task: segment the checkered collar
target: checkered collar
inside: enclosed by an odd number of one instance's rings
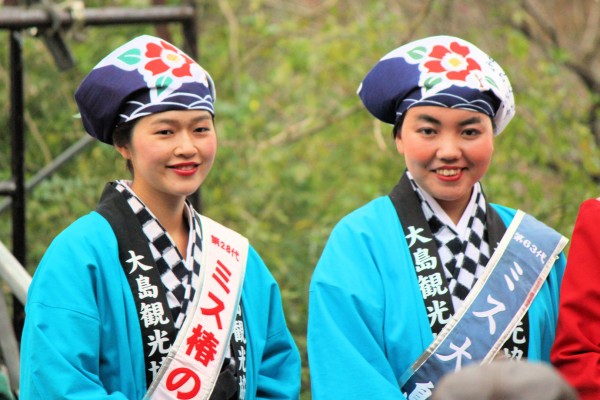
[[[196,229],[197,222],[194,217],[195,211],[190,203],[187,200],[184,204],[184,215],[187,219],[188,225],[190,228],[190,238],[193,232],[196,231],[201,240],[202,238],[202,229]],[[131,187],[133,181],[129,180],[122,179],[120,180],[116,180],[115,182],[117,186],[126,189],[129,193],[137,198],[137,196]],[[148,208],[148,212],[153,216],[151,217],[156,218],[149,209]],[[186,255],[186,259],[189,259],[190,254],[188,249],[188,254]]]
[[[490,256],[490,251],[486,236],[486,202],[479,184],[474,185],[474,189],[469,203],[458,224],[454,224],[435,199],[419,187],[407,171],[407,174],[414,189],[421,201],[422,210],[434,236],[438,250],[439,256],[442,263],[452,297],[454,309],[458,310],[479,276],[481,276]]]
[[[131,182],[126,180],[118,180],[116,184],[116,189],[123,194],[138,219],[147,238],[150,249],[153,255],[162,281],[164,285],[168,302],[175,320],[174,325],[178,330],[183,324],[189,304],[193,301],[198,284],[202,257],[202,234],[200,225],[193,216],[195,212],[188,201],[184,210],[190,227],[189,240],[185,257],[178,250],[168,233],[153,214],[131,189]]]
[[[420,198],[423,209],[426,216],[432,213],[445,225],[456,233],[460,237],[464,239],[469,230],[469,222],[471,218],[475,213],[477,209],[477,202],[478,196],[482,191],[480,183],[478,182],[474,185],[472,193],[468,204],[460,219],[456,225],[435,199],[418,185],[408,170],[406,173],[415,191]],[[425,210],[428,206],[429,210]]]

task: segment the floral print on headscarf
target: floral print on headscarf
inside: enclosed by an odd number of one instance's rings
[[[472,44],[459,38],[448,36],[433,36],[406,44],[385,55],[369,72],[358,89],[358,93],[368,111],[381,120],[392,124],[399,120],[409,108],[419,105],[432,105],[444,107],[467,109],[487,114],[494,120],[497,134],[503,130],[514,114],[515,107],[511,85],[506,75],[498,64],[489,56]]]
[[[114,50],[99,63],[84,79],[76,92],[75,97],[85,129],[89,134],[103,142],[112,144],[112,134],[117,124],[130,121],[151,114],[171,110],[205,110],[214,115],[215,88],[210,76],[200,65],[178,48],[162,39],[144,34]]]

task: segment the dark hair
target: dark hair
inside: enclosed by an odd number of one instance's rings
[[[399,133],[400,133],[405,117],[406,113],[405,111],[396,121],[393,127],[393,131],[392,132],[394,140]]]
[[[135,119],[117,125],[114,130],[112,136],[113,145],[119,147],[124,147],[130,143],[133,130],[139,119]],[[134,174],[133,168],[131,160],[127,159],[126,164],[127,168],[132,175]]]

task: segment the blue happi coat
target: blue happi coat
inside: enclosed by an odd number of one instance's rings
[[[58,236],[48,249],[34,275],[28,294],[25,325],[22,337],[20,399],[26,400],[33,399],[142,399],[147,388],[140,324],[132,293],[118,256],[118,244],[114,232],[106,219],[95,211],[76,221]],[[285,322],[278,286],[256,251],[250,246],[242,295],[244,323],[247,340],[246,399],[298,399],[300,388],[300,356]]]
[[[308,334],[308,350],[313,399],[320,400],[345,399],[404,399],[398,383],[399,378],[417,359],[433,340],[433,336],[414,266],[397,213],[389,196],[376,199],[342,219],[333,230],[315,270],[310,286]],[[529,360],[549,361],[549,352],[554,339],[558,308],[559,288],[566,260],[561,254],[528,311],[529,322],[528,355]],[[516,211],[502,206],[492,205],[508,227]]]

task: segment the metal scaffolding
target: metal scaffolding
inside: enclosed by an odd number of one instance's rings
[[[68,149],[51,164],[40,171],[29,182],[25,181],[24,67],[23,50],[23,30],[37,30],[59,69],[64,70],[70,68],[74,62],[62,35],[66,30],[94,26],[101,27],[106,26],[140,24],[165,24],[176,23],[182,26],[183,50],[193,58],[197,59],[197,41],[196,8],[193,0],[183,0],[181,6],[151,6],[143,8],[122,8],[114,7],[85,9],[83,1],[72,1],[68,7],[55,5],[47,0],[20,0],[21,6],[0,6],[0,29],[9,31],[10,63],[10,120],[9,129],[11,140],[11,178],[6,181],[0,181],[0,196],[8,197],[5,202],[0,203],[0,211],[12,204],[12,254],[20,266],[26,266],[26,193],[45,178],[52,174],[64,163],[84,149],[91,141],[84,137]],[[16,340],[4,340],[0,351],[12,358],[9,368],[10,384],[14,393],[18,393],[18,362],[14,366],[14,354],[18,354],[18,348],[14,348],[20,339],[24,318],[24,300],[23,293],[18,293],[13,289],[12,332],[0,332],[4,339],[8,333]],[[11,278],[3,274],[0,279],[9,280],[9,287]]]

